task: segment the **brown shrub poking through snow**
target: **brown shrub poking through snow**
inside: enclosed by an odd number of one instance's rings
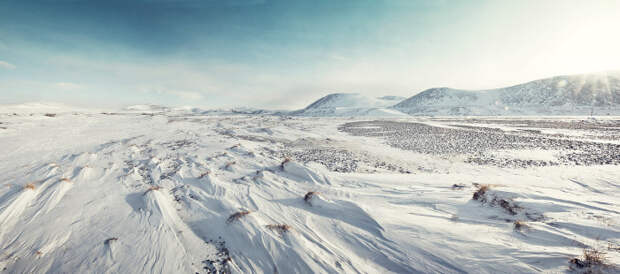
[[[486,192],[490,189],[490,186],[488,185],[479,185],[478,188],[479,189],[475,192],[474,193],[472,199],[484,202],[486,201],[486,195],[485,197]]]
[[[292,161],[291,159],[287,157],[288,158],[286,158],[281,162],[280,166],[281,170],[284,170],[286,164]]]
[[[29,183],[25,185],[24,188],[27,189],[33,190],[35,189],[35,185],[33,183]]]
[[[229,169],[237,163],[234,161],[230,162],[229,162],[225,165],[225,169]]]
[[[312,198],[316,195],[319,195],[319,192],[309,191],[311,192],[306,193],[304,197],[304,201],[310,205],[311,206],[312,206],[311,202]]]
[[[518,231],[521,231],[523,229],[528,228],[528,226],[526,222],[517,220],[517,221],[514,222],[514,229]]]
[[[64,182],[71,183],[71,180],[68,178],[61,178],[60,181]]]
[[[571,268],[591,268],[608,267],[607,260],[604,252],[595,248],[584,248],[582,257],[578,258],[574,258],[570,260]]]
[[[240,219],[245,216],[251,213],[251,211],[239,211],[241,212],[237,212],[229,216],[227,220],[226,221],[227,224],[229,224]]]
[[[45,114],[44,115],[44,116],[49,117],[54,117],[57,115],[54,113],[47,113]]]
[[[284,224],[269,224],[271,225],[266,225],[267,228],[278,232],[281,234],[283,234],[290,231],[292,228],[291,226]]]
[[[517,215],[517,210],[522,208],[517,205],[513,203],[511,203],[505,199],[500,199],[494,198],[492,202],[495,203],[499,204],[499,206],[506,210],[509,214],[513,215]]]
[[[161,189],[161,187],[159,186],[152,186],[142,195],[145,195],[151,191],[156,191]]]
[[[210,171],[206,171],[206,172],[201,173],[199,177],[197,178],[201,179],[210,174]]]
[[[498,206],[504,209],[508,213],[512,215],[517,215],[518,213],[517,211],[523,209],[515,203],[510,200],[499,197],[495,195],[490,194],[487,192],[491,189],[491,185],[485,184],[486,185],[475,184],[478,188],[476,192],[474,192],[472,199],[478,201],[482,203],[488,203],[492,206]]]

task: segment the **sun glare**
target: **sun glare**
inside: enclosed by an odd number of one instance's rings
[[[567,32],[555,42],[557,45],[557,55],[562,57],[558,64],[564,70],[576,73],[587,71],[596,71],[615,70],[619,69],[620,61],[620,36],[616,34],[620,26],[620,19],[613,20],[593,20],[589,22],[574,22]]]

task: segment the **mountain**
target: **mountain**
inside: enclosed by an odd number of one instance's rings
[[[370,97],[355,93],[334,93],[323,97],[301,110],[290,112],[289,115],[306,116],[403,116],[404,114],[396,110],[388,108],[403,100],[405,98],[396,96]]]
[[[592,113],[596,115],[620,114],[620,74],[584,74],[582,75],[560,76],[537,80],[522,84],[508,87],[489,90],[473,91],[454,89],[444,87],[428,89],[393,106],[392,108],[401,112],[414,115],[535,115],[539,114],[556,115],[586,115]]]

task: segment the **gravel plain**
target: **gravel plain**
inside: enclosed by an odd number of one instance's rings
[[[376,121],[361,121],[346,123],[340,126],[339,130],[355,136],[362,136],[382,138],[391,146],[424,154],[441,155],[468,155],[466,162],[483,165],[492,165],[506,167],[519,167],[565,165],[620,165],[620,144],[573,138],[565,136],[560,137],[543,134],[536,130],[512,131],[505,131],[499,128],[462,125],[449,125],[455,120],[446,120],[440,122],[449,122],[444,126],[438,126],[417,122],[406,122],[374,120]],[[522,121],[498,120],[497,123],[518,123],[522,125],[549,127],[564,129],[583,129],[604,131],[615,136],[620,132],[617,121],[601,123],[596,128],[596,123],[592,122],[587,123],[558,121],[556,125],[551,121]],[[515,151],[533,149],[537,150],[560,151],[553,160],[528,159],[499,157],[495,156],[492,152],[500,150],[510,150]],[[495,122],[491,120],[484,120],[487,124]],[[457,120],[460,124],[468,120]]]

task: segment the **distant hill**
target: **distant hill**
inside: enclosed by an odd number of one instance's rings
[[[412,115],[553,115],[589,115],[592,111],[595,115],[620,114],[620,78],[618,74],[585,74],[583,75],[560,76],[533,81],[518,85],[497,89],[478,91],[471,91],[446,88],[433,88],[426,90],[395,105],[391,108]]]
[[[385,96],[377,98],[365,96],[357,93],[333,93],[319,99],[302,110],[294,111],[288,114],[302,116],[403,116],[404,114],[389,107],[403,100],[403,97],[393,96]]]

